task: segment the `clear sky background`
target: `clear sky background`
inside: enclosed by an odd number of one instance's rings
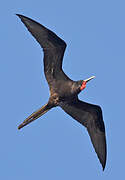
[[[19,1],[15,0],[3,0],[0,6],[0,45],[1,47],[0,58],[0,135],[1,139],[0,144],[0,180],[25,180],[29,179],[32,180],[36,179],[40,180],[85,180],[93,179],[98,180],[125,179],[125,137],[124,133],[125,129],[125,119],[124,115],[125,109],[125,23],[125,1],[119,0],[76,0],[78,1],[66,0],[61,1],[57,0],[23,0]],[[96,78],[87,84],[87,88],[78,96],[81,100],[102,106],[106,131],[108,154],[106,167],[104,173],[92,145],[86,129],[59,108],[53,109],[42,117],[18,132],[17,127],[26,117],[46,103],[49,97],[49,89],[43,73],[43,52],[39,45],[34,39],[14,13],[19,13],[32,18],[41,23],[55,32],[59,36],[66,41],[67,45],[63,65],[64,70],[73,80],[85,79],[95,74]]]

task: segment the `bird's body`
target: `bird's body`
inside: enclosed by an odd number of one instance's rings
[[[62,69],[62,63],[64,54],[66,47],[66,43],[61,39],[54,33],[42,25],[27,17],[17,14],[17,15],[25,25],[30,32],[38,42],[43,49],[44,53],[44,70],[45,76],[49,86],[50,92],[50,97],[48,103],[35,112],[30,115],[29,117],[24,120],[24,122],[19,125],[18,129],[20,129],[36,119],[41,116],[52,108],[58,106],[59,106],[67,113],[75,119],[80,123],[86,127],[89,134],[94,147],[100,161],[104,170],[106,162],[106,146],[105,129],[102,115],[102,111],[100,106],[90,104],[79,100],[77,95],[86,87],[86,83],[90,80],[94,78],[93,76],[85,80],[73,81],[66,75]]]

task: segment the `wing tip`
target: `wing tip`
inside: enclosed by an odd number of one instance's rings
[[[20,14],[16,13],[15,15],[19,17],[20,18],[26,17]]]
[[[103,172],[105,170],[106,162],[103,164],[102,165]]]
[[[20,14],[16,13],[15,15],[18,16],[22,16]]]
[[[28,19],[30,18],[27,17],[17,13],[16,16],[18,16],[21,20],[23,23]]]
[[[106,155],[105,158],[103,160],[98,157],[102,166],[103,172],[105,170],[106,164]]]
[[[35,21],[30,18],[26,16],[16,13],[16,17],[17,16],[20,18],[23,23],[25,23],[27,21]]]

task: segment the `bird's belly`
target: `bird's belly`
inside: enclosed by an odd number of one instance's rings
[[[69,101],[74,98],[74,94],[71,93],[71,89],[69,87],[69,89],[64,87],[63,85],[63,87],[59,87],[57,90],[57,88],[51,89],[51,96],[55,105],[58,106],[61,101],[68,101],[69,99]]]

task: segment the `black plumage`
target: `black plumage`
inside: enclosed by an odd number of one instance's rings
[[[44,53],[44,70],[45,76],[49,86],[50,92],[50,97],[48,103],[35,112],[33,113],[18,126],[18,129],[20,129],[36,119],[41,116],[49,110],[54,107],[59,106],[67,113],[80,123],[86,127],[91,139],[93,145],[104,170],[106,162],[106,156],[107,152],[106,149],[106,145],[105,128],[102,115],[102,111],[100,106],[90,104],[79,100],[77,95],[86,87],[86,83],[95,77],[93,76],[85,80],[73,81],[66,75],[62,69],[62,63],[64,54],[66,47],[66,43],[61,39],[53,32],[42,25],[29,18],[22,15],[16,14],[21,20],[43,49]]]

